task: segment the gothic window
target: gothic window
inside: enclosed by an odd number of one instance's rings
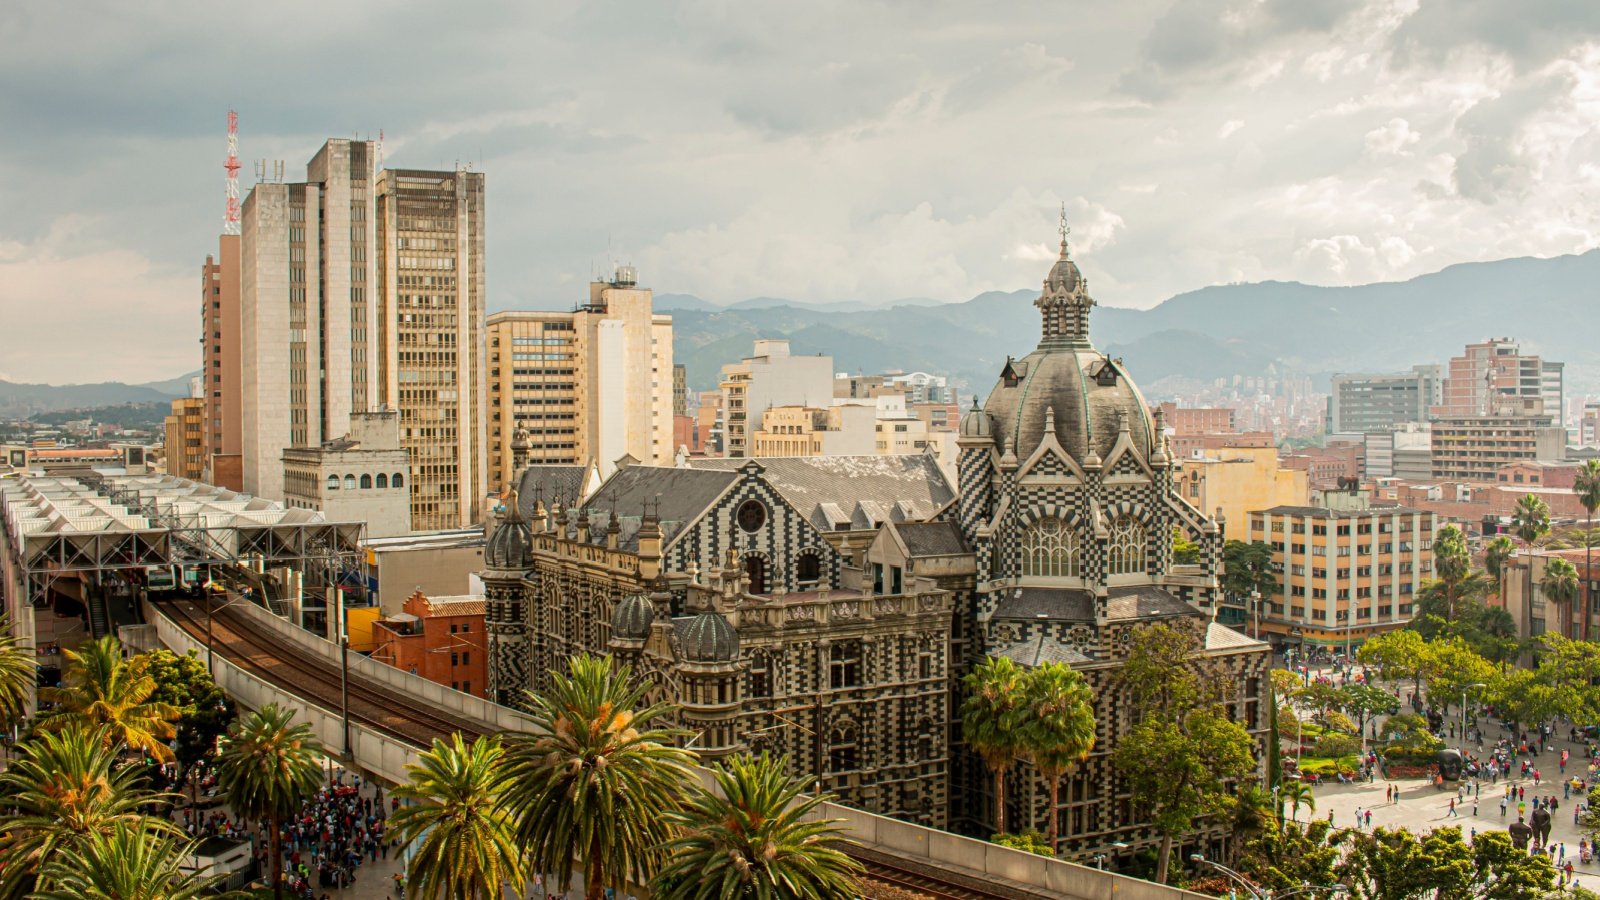
[[[830,686],[835,690],[860,686],[860,643],[855,641],[834,642],[829,648],[830,660]]]
[[[1111,575],[1143,573],[1146,569],[1147,540],[1144,526],[1131,516],[1123,515],[1111,524],[1107,555],[1107,573]]]
[[[813,584],[820,579],[820,560],[818,554],[811,552],[805,552],[798,557],[796,568],[797,581],[804,585]]]
[[[1022,575],[1027,576],[1058,577],[1064,576],[1073,577],[1080,575],[1080,551],[1076,533],[1061,520],[1052,516],[1040,519],[1024,531],[1022,542]]]
[[[854,725],[848,723],[831,729],[829,741],[829,769],[831,773],[849,772],[858,768],[858,756],[857,733]]]
[[[765,651],[759,651],[752,655],[748,677],[748,686],[747,693],[752,698],[767,698],[772,696],[772,682],[771,659]]]

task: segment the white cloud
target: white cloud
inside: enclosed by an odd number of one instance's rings
[[[1218,129],[1217,136],[1218,140],[1225,140],[1240,129],[1244,127],[1245,123],[1240,119],[1231,119],[1226,122]]]
[[[1420,140],[1420,135],[1412,129],[1408,121],[1396,116],[1383,125],[1368,132],[1365,136],[1365,145],[1368,151],[1375,154],[1410,156],[1409,148]]]

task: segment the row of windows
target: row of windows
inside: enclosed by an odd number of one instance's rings
[[[1022,574],[1026,577],[1079,577],[1082,573],[1082,547],[1077,533],[1058,518],[1045,516],[1024,531],[1022,538]],[[1147,567],[1147,536],[1145,526],[1131,516],[1122,515],[1112,523],[1107,547],[1107,574],[1112,575],[1144,573]]]
[[[363,474],[358,478],[351,474],[344,475],[342,479],[337,475],[328,475],[326,482],[327,490],[332,491],[341,489],[341,485],[344,490],[401,488],[405,487],[402,473],[394,473],[392,477],[380,472],[375,478],[369,474]]]

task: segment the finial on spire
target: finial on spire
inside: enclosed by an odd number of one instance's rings
[[[1065,257],[1068,251],[1068,237],[1070,230],[1067,220],[1064,200],[1061,205],[1059,227],[1059,231],[1061,238],[1061,248],[1062,256]]]
[[[1055,419],[1054,406],[1046,406],[1046,411],[1044,429],[1047,434],[1055,434]]]

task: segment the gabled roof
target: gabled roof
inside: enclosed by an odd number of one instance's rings
[[[962,555],[970,552],[955,524],[947,521],[921,523],[898,523],[894,527],[911,558]]]
[[[847,516],[860,528],[870,528],[884,521],[922,521],[931,519],[955,498],[955,492],[932,455],[918,453],[897,455],[793,457],[756,459],[764,470],[764,478],[793,506],[817,528],[831,531]],[[734,471],[753,462],[749,459],[688,459],[690,470]]]
[[[1009,658],[1021,665],[1032,668],[1051,663],[1077,665],[1093,662],[1092,658],[1067,645],[1053,639],[1041,633],[1035,638],[1015,644],[1000,650],[992,655]]]
[[[1198,609],[1161,588],[1150,584],[1110,589],[1107,607],[1108,619],[1144,619],[1202,615]]]
[[[595,487],[590,482],[591,467],[586,465],[541,465],[529,465],[520,474],[518,481],[519,508],[524,517],[531,518],[536,502],[542,500],[547,508],[560,502],[564,505],[575,505],[582,502],[588,492]]]
[[[740,478],[737,472],[636,465],[631,465],[614,473],[585,503],[591,523],[591,542],[603,543],[611,511],[615,510],[620,521],[619,548],[637,551],[637,535],[641,522],[641,515],[648,509],[659,516],[664,546],[670,542],[684,525],[698,517]],[[576,529],[577,509],[568,512],[569,532]]]
[[[1251,638],[1227,626],[1212,621],[1208,626],[1205,638],[1205,650],[1221,650],[1264,647],[1265,643]]]

